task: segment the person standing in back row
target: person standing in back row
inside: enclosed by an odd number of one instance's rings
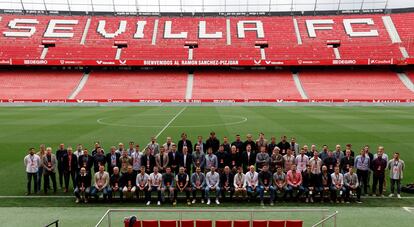
[[[354,165],[357,170],[357,174],[359,183],[361,187],[363,190],[364,195],[367,194],[368,188],[368,178],[370,163],[370,159],[363,149],[362,149],[360,153],[355,159]],[[363,187],[361,185],[362,183]]]
[[[206,143],[206,148],[204,149],[209,150],[207,149],[212,148],[213,153],[216,154],[216,152],[217,152],[219,148],[220,142],[216,137],[216,136],[215,132],[211,132],[210,135],[211,136],[207,139],[205,145]]]
[[[389,197],[393,197],[394,193],[394,188],[396,184],[397,187],[397,198],[401,198],[400,194],[401,190],[401,181],[403,178],[403,172],[405,168],[405,164],[403,160],[400,159],[400,155],[397,151],[395,154],[394,152],[394,158],[388,162],[387,168],[390,170],[390,176],[391,192],[389,196]]]
[[[43,158],[44,176],[44,193],[47,194],[49,183],[50,178],[52,181],[54,193],[56,193],[57,189],[56,180],[56,170],[57,160],[55,155],[53,154],[52,153],[52,148],[48,147],[47,149],[46,147],[46,154]]]
[[[58,175],[60,188],[63,189],[64,177],[63,161],[63,157],[67,154],[67,149],[66,151],[65,146],[63,143],[59,145],[59,149],[56,152],[57,163],[58,169]]]
[[[29,153],[24,159],[24,164],[26,168],[27,178],[27,190],[26,195],[30,195],[31,193],[31,182],[33,178],[34,184],[34,192],[36,195],[38,191],[37,178],[37,173],[39,169],[40,165],[40,158],[36,153],[35,155],[35,151],[34,147],[29,149]]]

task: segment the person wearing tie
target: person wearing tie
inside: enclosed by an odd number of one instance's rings
[[[77,159],[75,154],[73,154],[73,150],[72,147],[68,147],[67,150],[67,154],[63,156],[63,161],[62,166],[63,164],[63,169],[65,185],[65,192],[68,192],[69,188],[69,180],[72,179],[72,184],[74,188],[76,187],[75,182],[77,181],[75,181],[77,170],[78,162],[77,164]]]
[[[31,182],[33,178],[34,184],[34,192],[36,195],[38,191],[37,178],[37,172],[39,171],[40,163],[40,158],[36,153],[35,155],[35,151],[34,147],[29,149],[29,153],[24,159],[24,164],[26,168],[27,180],[27,190],[26,195],[30,195],[31,193]]]

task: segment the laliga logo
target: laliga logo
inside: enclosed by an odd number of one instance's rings
[[[261,60],[256,61],[258,60],[254,60],[254,64],[256,65],[260,65],[261,64]]]
[[[119,60],[119,63],[122,65],[126,65],[127,60]]]
[[[271,61],[266,61],[265,60],[266,64],[271,64]]]
[[[96,61],[98,65],[99,63],[99,65],[102,64],[102,61],[98,60]]]
[[[77,103],[83,103],[85,101],[81,99],[77,99],[77,101],[76,99]]]

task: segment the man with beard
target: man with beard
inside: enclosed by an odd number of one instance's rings
[[[168,167],[170,167],[172,172],[174,173],[178,173],[179,168],[181,163],[182,158],[182,154],[177,152],[175,144],[172,144],[170,152],[168,154],[169,162]]]
[[[232,200],[234,192],[234,188],[233,185],[234,181],[234,177],[230,170],[231,169],[227,166],[225,166],[224,171],[221,173],[220,178],[220,186],[222,198],[224,200],[226,197],[226,193],[229,193],[230,195],[230,200]]]
[[[281,155],[283,155],[283,156],[287,154],[287,150],[291,148],[289,142],[287,142],[287,136],[283,136],[282,135],[281,140],[277,145],[277,147],[279,147],[281,151]]]
[[[277,192],[283,193],[283,198],[285,201],[286,197],[286,194],[288,189],[287,186],[286,175],[283,171],[282,167],[281,166],[277,166],[277,170],[273,175],[273,188],[274,192],[275,200],[277,200]]]
[[[325,165],[323,165],[321,174],[319,174],[319,181],[321,182],[320,184],[322,188],[322,190],[320,194],[321,202],[323,202],[324,198],[325,195],[329,195],[330,189],[332,182],[331,175],[328,173],[327,168]]]
[[[308,156],[306,156],[304,148],[301,148],[300,153],[296,158],[295,161],[296,166],[297,164],[297,169],[301,172],[305,172],[307,169],[307,167],[309,160]]]
[[[147,144],[146,149],[147,147],[150,151],[151,155],[155,156],[157,154],[160,152],[160,147],[158,143],[157,144],[156,139],[154,135],[152,138],[151,136],[151,142]]]
[[[228,140],[228,137],[224,136],[226,137],[223,137],[223,143],[220,145],[223,146],[224,150],[226,153],[230,153],[231,147],[231,146]]]
[[[256,143],[253,139],[251,134],[247,134],[246,138],[248,139],[243,143],[243,150],[241,151],[247,151],[247,146],[250,146],[251,151],[256,152],[257,150]]]
[[[340,164],[340,168],[343,174],[348,173],[350,167],[353,167],[354,163],[354,159],[355,158],[351,157],[351,152],[350,150],[346,150],[345,156],[341,159]]]
[[[302,192],[301,188],[300,187],[302,183],[302,176],[300,172],[298,170],[297,172],[296,165],[294,164],[292,165],[291,166],[291,170],[288,171],[286,175],[287,183],[288,190],[287,191],[290,196],[290,199],[293,199],[293,193],[297,192],[296,193],[296,200],[299,198]]]
[[[235,193],[234,194],[239,201],[241,198],[245,199],[247,194],[246,183],[246,178],[244,172],[243,174],[243,169],[242,167],[238,167],[236,175],[234,177],[234,189]]]
[[[56,170],[57,160],[55,155],[53,153],[52,155],[52,150],[49,146],[47,149],[46,147],[46,154],[43,158],[43,164],[44,174],[43,172],[44,178],[44,193],[47,194],[49,183],[50,178],[52,181],[54,194],[57,190],[56,181]]]
[[[333,153],[330,151],[327,152],[328,156],[324,159],[323,163],[328,167],[328,173],[330,174],[334,173],[334,169],[336,165],[337,167],[337,160],[333,157]]]
[[[200,146],[198,145],[196,145],[195,150],[195,152],[193,152],[192,157],[193,168],[193,172],[195,172],[197,167],[199,167],[201,170],[201,172],[204,172],[205,168],[205,157],[206,157],[204,153],[200,150]]]
[[[218,164],[218,173],[222,173],[226,165],[227,166],[228,166],[228,162],[229,158],[228,153],[225,152],[224,148],[225,147],[220,145],[219,148],[218,152],[216,153]]]
[[[137,176],[136,179],[137,191],[136,189],[137,197],[137,198],[141,197],[139,196],[140,192],[144,194],[145,196],[145,201],[147,204],[150,200],[150,196],[149,194],[150,189],[149,184],[149,176],[146,172],[145,174],[145,166],[141,166],[140,172]]]
[[[27,191],[26,195],[30,195],[31,193],[31,183],[33,177],[34,185],[34,191],[36,195],[38,191],[37,180],[37,174],[40,164],[40,158],[39,156],[35,154],[35,150],[34,148],[30,148],[29,150],[29,154],[24,158],[24,164],[26,168],[27,180]]]
[[[200,167],[196,167],[195,173],[193,173],[191,177],[192,191],[192,198],[193,196],[192,204],[195,204],[196,202],[196,195],[197,191],[201,191],[202,194],[201,203],[204,203],[205,193],[205,177],[204,173],[201,172],[201,168]]]
[[[219,200],[220,190],[221,190],[219,186],[220,184],[220,178],[219,174],[214,170],[216,169],[213,165],[210,170],[211,171],[206,174],[206,181],[205,194],[207,198],[207,205],[210,205],[211,201],[210,200],[209,194],[210,196],[210,191],[215,191],[216,193],[216,199],[215,201],[218,206],[220,204]]]
[[[256,165],[259,171],[261,170],[264,165],[268,166],[270,161],[270,158],[267,152],[266,153],[266,148],[265,146],[261,146],[260,149],[260,154],[259,152],[256,156]]]
[[[202,136],[198,136],[197,139],[197,141],[195,145],[194,146],[194,150],[196,150],[196,147],[199,146],[199,150],[203,153],[206,153],[207,149],[206,148],[206,143],[203,142],[203,140]]]
[[[122,178],[119,172],[119,168],[114,166],[113,173],[110,177],[110,187],[109,200],[112,201],[113,197],[117,195],[115,194],[119,194],[120,199],[122,202],[123,198],[123,185]]]
[[[295,158],[293,154],[292,155],[292,150],[289,148],[287,148],[287,153],[283,156],[284,162],[283,160],[284,165],[284,169],[286,173],[287,172],[291,170],[291,167],[294,163],[295,165]]]
[[[296,143],[296,138],[292,137],[291,139],[290,146],[291,150],[292,149],[294,157],[295,156],[299,154],[299,145],[300,144]]]
[[[244,148],[243,147],[243,142],[241,141],[241,137],[238,133],[236,136],[236,138],[234,142],[232,142],[231,146],[235,146],[236,148],[236,150],[238,150],[240,154],[242,153]]]
[[[106,155],[106,161],[109,174],[112,174],[113,172],[113,168],[116,167],[120,168],[121,167],[120,158],[120,154],[116,153],[116,149],[115,146],[113,146],[110,148],[110,152]]]
[[[360,189],[357,175],[354,173],[354,169],[351,165],[348,169],[349,173],[348,171],[344,176],[344,185],[346,189],[346,193],[345,197],[348,203],[349,201],[350,203],[350,197],[351,193],[354,194],[356,193],[357,197],[357,203],[361,203],[360,197],[361,193],[361,189]]]
[[[129,155],[128,157],[128,151],[123,149],[122,154],[120,158],[121,166],[120,172],[123,174],[127,172],[127,169],[129,165],[132,165],[132,159]]]
[[[102,192],[105,201],[109,195],[110,189],[109,187],[110,179],[108,172],[106,172],[104,166],[100,165],[99,170],[94,176],[94,182],[93,180],[94,185],[91,188],[91,196],[98,200],[99,195],[97,194],[101,192]]]
[[[165,152],[165,148],[163,147],[160,148],[160,154],[159,152],[156,156],[155,154],[155,161],[157,168],[158,166],[159,172],[164,173],[166,168],[167,168],[169,161],[168,153],[167,155]]]
[[[189,155],[190,154],[192,154],[193,150],[193,146],[191,141],[187,139],[187,135],[184,131],[181,135],[181,139],[178,143],[178,152],[183,153],[183,147],[187,147]]]
[[[272,154],[270,158],[270,171],[272,172],[276,172],[277,168],[280,167],[283,169],[284,163],[283,163],[284,161],[283,156],[279,153],[280,151],[281,150],[277,147],[276,146],[273,150]]]
[[[67,153],[67,148],[66,150],[64,144],[60,144],[59,147],[59,148],[56,152],[58,175],[60,188],[63,189],[63,180],[64,176],[63,165],[63,158]],[[66,192],[66,189],[65,190]]]
[[[261,172],[258,174],[260,195],[260,202],[261,206],[264,206],[264,194],[267,192],[271,193],[270,194],[270,205],[273,206],[274,204],[274,188],[271,187],[272,183],[272,177],[273,179],[271,172],[268,171],[268,165],[264,165]]]
[[[323,145],[322,150],[319,154],[319,156],[324,163],[326,161],[324,160],[328,157],[328,153],[329,149],[327,145]]]
[[[136,176],[139,172],[141,168],[142,154],[139,149],[139,145],[137,143],[137,147],[133,150],[133,152],[131,153],[132,163],[133,170],[135,174]]]
[[[158,168],[156,167],[157,166],[153,167],[153,174],[152,172],[149,176],[149,186],[148,190],[149,192],[149,196],[146,204],[147,206],[150,205],[151,201],[151,194],[156,191],[158,196],[157,200],[157,204],[158,206],[161,205],[161,193],[162,175],[158,172]]]
[[[93,158],[91,155],[89,155],[88,149],[84,149],[83,151],[83,155],[79,156],[78,160],[78,164],[80,167],[84,167],[88,173],[90,173],[92,176],[91,169],[92,168],[94,163]]]
[[[176,187],[175,196],[174,194],[175,203],[176,201],[178,192],[185,192],[186,195],[187,205],[191,205],[190,196],[190,190],[191,192],[189,177],[187,173],[185,171],[184,167],[180,167],[179,172],[175,177]]]
[[[265,148],[266,153],[267,151],[268,142],[266,138],[265,140],[265,136],[263,132],[261,132],[260,134],[259,132],[259,137],[256,141],[256,147],[260,149],[263,145]]]
[[[308,165],[307,164],[306,169],[302,174],[302,180],[303,178],[302,187],[302,192],[303,190],[306,198],[306,203],[310,202],[313,203],[315,194],[319,193],[320,191],[320,187],[317,186],[317,178],[318,176],[312,173],[310,165]]]

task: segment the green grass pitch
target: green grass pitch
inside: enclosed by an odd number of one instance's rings
[[[315,144],[319,147],[326,143],[332,150],[336,144],[352,143],[354,151],[358,152],[361,146],[369,144],[373,153],[379,145],[385,146],[386,153],[390,155],[396,151],[400,152],[406,166],[403,183],[414,182],[414,108],[410,107],[226,107],[198,107],[194,106],[182,107],[169,107],[155,106],[151,107],[0,107],[0,150],[2,158],[0,160],[0,226],[41,226],[54,218],[61,218],[61,226],[93,226],[108,207],[139,207],[143,204],[91,204],[81,208],[74,203],[72,198],[47,198],[31,199],[3,196],[23,196],[25,192],[25,175],[22,160],[29,147],[37,147],[43,143],[56,149],[59,143],[74,146],[79,143],[91,149],[94,141],[100,141],[107,152],[111,145],[134,141],[142,146],[148,143],[150,137],[159,134],[158,143],[164,143],[166,136],[172,136],[174,141],[178,140],[181,132],[186,132],[193,142],[199,134],[206,138],[210,131],[215,131],[220,141],[225,135],[232,141],[236,134],[246,135],[251,132],[256,138],[259,132],[264,132],[267,138],[284,135],[296,137],[299,144]],[[374,226],[373,221],[380,222],[387,226],[394,224],[401,226],[408,226],[414,221],[413,214],[400,208],[404,206],[414,207],[414,199],[397,200],[393,199],[366,199],[362,205],[322,205],[323,207],[341,211],[338,220],[339,226],[357,226],[362,223],[366,226]],[[222,206],[231,209],[239,207],[263,209],[255,205],[229,203]],[[294,207],[307,208],[321,205],[290,204],[284,203],[278,207]],[[61,191],[57,195],[65,195]],[[30,223],[26,220],[36,220]],[[45,213],[51,215],[40,215]]]

